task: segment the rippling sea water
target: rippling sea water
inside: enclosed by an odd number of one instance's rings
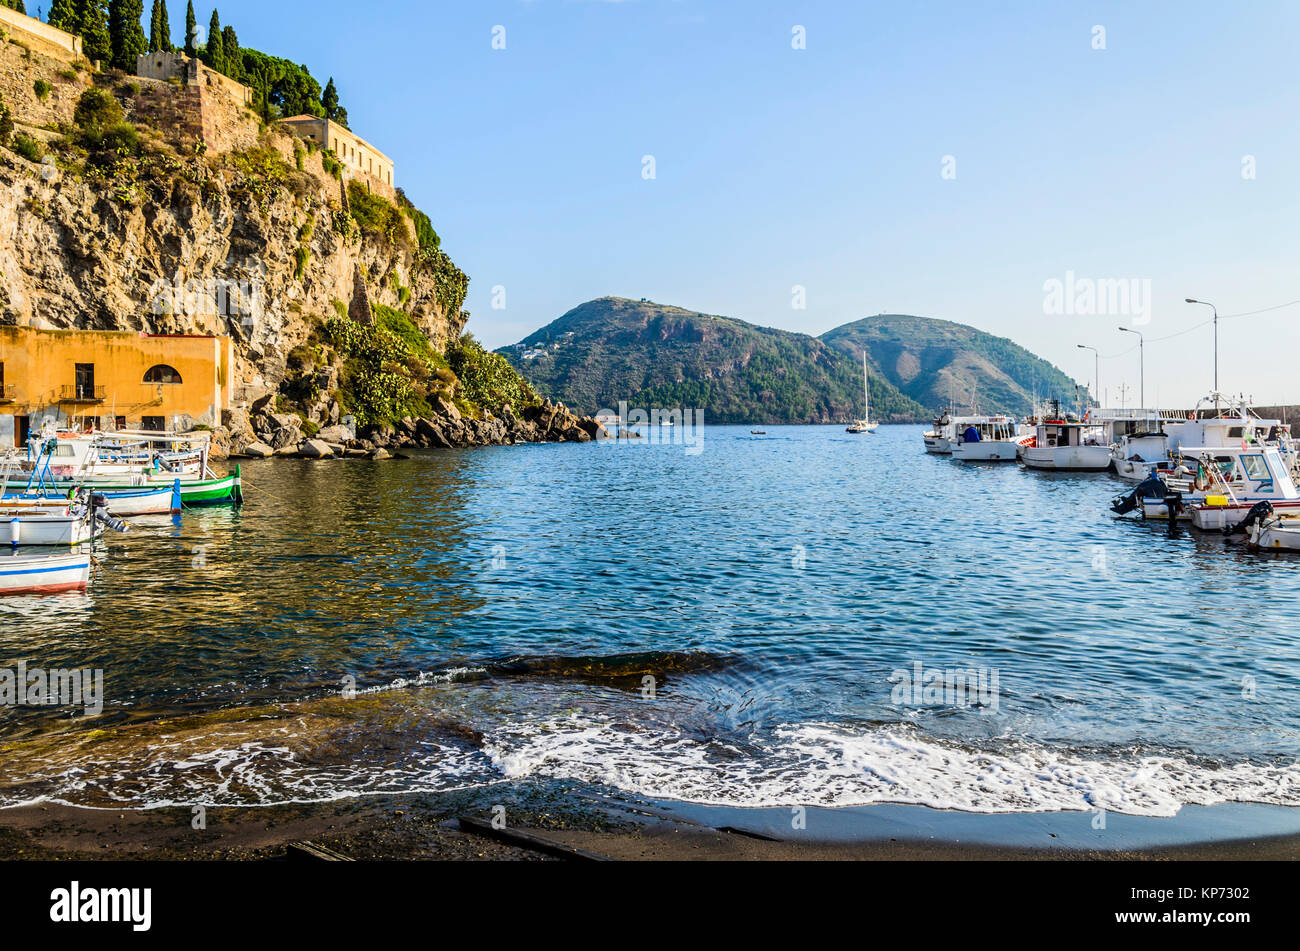
[[[1103,809],[1142,815],[1174,815],[1182,805],[1237,801],[1300,805],[1299,558],[1226,548],[1222,538],[1112,517],[1107,502],[1125,486],[1104,475],[1044,475],[1005,465],[972,466],[923,453],[919,427],[885,427],[873,436],[850,436],[837,427],[769,427],[764,437],[737,427],[709,427],[698,455],[671,444],[529,446],[423,454],[406,461],[268,462],[245,465],[246,507],[142,522],[96,547],[102,570],[87,595],[0,601],[0,666],[104,669],[106,706],[98,718],[50,708],[0,708],[0,804],[49,800],[89,805],[235,804],[322,800],[371,793],[456,789],[530,777],[559,778],[666,799],[735,805],[912,803],[982,812]],[[973,670],[985,674],[984,705],[894,690],[919,664],[925,673]]]

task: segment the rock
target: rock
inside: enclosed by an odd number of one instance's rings
[[[575,424],[564,430],[562,434],[563,441],[584,443],[592,441],[592,437],[582,428]]]
[[[426,445],[437,448],[448,448],[452,445],[441,429],[430,420],[421,418],[417,423],[417,436],[424,441]]]
[[[393,458],[391,454],[384,448],[375,448],[369,455],[370,459],[377,461],[387,460]]]
[[[302,442],[298,448],[298,453],[305,458],[323,459],[332,458],[335,454],[334,449],[328,444],[318,439],[307,439]]]
[[[612,438],[608,432],[601,423],[594,418],[588,417],[579,420],[577,425],[585,431],[594,440],[600,440]]]
[[[271,457],[275,451],[272,447],[265,444],[259,441],[256,441],[244,447],[241,454],[256,459],[263,459]]]
[[[461,419],[462,415],[453,403],[441,395],[435,395],[432,400],[432,407],[437,415],[456,421]]]
[[[346,427],[339,425],[332,425],[321,429],[316,435],[317,438],[330,443],[347,443],[355,438],[355,433],[349,431]]]

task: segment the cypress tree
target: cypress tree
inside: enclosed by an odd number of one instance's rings
[[[224,72],[224,57],[222,32],[218,12],[215,8],[210,20],[206,50],[206,59],[209,66],[217,71]]]
[[[187,55],[193,57],[197,55],[196,39],[197,35],[197,23],[193,6],[192,0],[189,0],[187,6],[185,28],[185,45],[184,49]]]
[[[83,40],[83,52],[87,60],[105,62],[110,60],[113,50],[108,21],[108,16],[104,0],[74,0],[73,19],[77,32]]]
[[[52,26],[71,32],[76,32],[76,26],[74,6],[73,0],[53,0],[47,22]]]
[[[173,49],[170,39],[170,29],[165,0],[154,0],[151,17],[151,23],[149,39],[149,52],[169,52]]]
[[[109,26],[112,53],[111,64],[115,68],[134,73],[137,65],[137,57],[147,51],[149,47],[142,26],[143,0],[109,0],[110,21]]]
[[[224,71],[226,75],[238,80],[242,75],[242,59],[238,40],[235,29],[230,26],[225,26],[222,32],[222,48],[225,67]]]
[[[321,104],[324,110],[324,114],[327,119],[334,120],[338,116],[339,108],[339,98],[336,86],[333,77],[330,77],[321,99]]]

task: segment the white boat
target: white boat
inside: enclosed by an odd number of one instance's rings
[[[956,433],[956,440],[952,447],[953,459],[971,462],[994,461],[1017,461],[1022,445],[1028,438],[1021,430],[1014,417],[999,415],[993,416],[969,418],[965,428]]]
[[[99,537],[106,528],[124,532],[128,527],[108,512],[103,498],[92,495],[88,490],[79,487],[60,509],[42,505],[31,506],[18,502],[0,502],[0,546],[56,546],[63,547],[81,544]]]
[[[1300,551],[1300,520],[1274,517],[1262,520],[1251,528],[1249,535],[1249,547],[1258,550],[1283,550]]]
[[[1048,412],[1036,422],[1034,439],[1019,448],[1019,459],[1026,467],[1041,470],[1097,471],[1109,470],[1111,463],[1111,451],[1102,425],[1065,417],[1060,411],[1059,401],[1053,401]]]
[[[1247,518],[1252,507],[1261,502],[1268,502],[1277,512],[1300,513],[1300,496],[1287,464],[1279,449],[1272,447],[1231,448],[1214,447],[1201,450],[1191,465],[1185,464],[1171,474],[1161,473],[1151,477],[1128,494],[1115,500],[1111,508],[1119,514],[1140,508],[1144,517],[1157,520],[1188,519],[1208,530],[1232,528]],[[1192,452],[1188,446],[1181,451]]]
[[[864,418],[852,422],[845,432],[855,434],[867,434],[874,433],[879,427],[879,423],[871,421],[870,414],[869,379],[866,352],[864,348],[863,355],[864,393],[864,403],[865,411]]]
[[[923,434],[927,453],[951,455],[958,444],[960,435],[969,425],[978,423],[988,417],[975,415],[953,416],[950,412],[946,412],[934,421],[933,430]]]
[[[16,595],[45,594],[85,590],[89,581],[91,558],[89,552],[41,556],[0,555],[0,595]]]

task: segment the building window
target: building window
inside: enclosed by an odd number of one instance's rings
[[[76,363],[74,367],[75,383],[75,398],[80,399],[95,399],[95,383],[94,364]]]
[[[166,422],[165,417],[153,416],[143,416],[141,424],[142,430],[150,432],[166,432]]]
[[[146,372],[143,380],[144,384],[182,384],[182,378],[178,371],[167,365],[155,365]]]

